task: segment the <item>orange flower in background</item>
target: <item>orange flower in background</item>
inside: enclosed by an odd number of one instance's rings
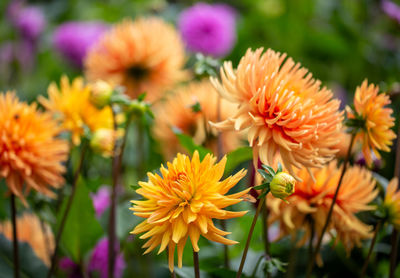
[[[103,37],[88,53],[85,63],[85,72],[88,79],[93,80],[100,79],[126,87],[126,93],[132,98],[136,98],[141,94],[147,92],[146,98],[150,101],[154,101],[160,98],[164,92],[176,83],[185,79],[187,74],[183,70],[185,59],[184,46],[179,35],[173,26],[165,22],[161,19],[153,17],[154,18],[140,18],[134,21],[130,20],[126,20],[116,25],[108,32]]]
[[[314,181],[306,169],[297,170],[297,174],[303,181],[297,182],[295,192],[287,198],[288,204],[276,198],[269,198],[267,204],[270,209],[270,215],[269,222],[279,221],[280,227],[280,237],[291,234],[294,235],[299,230],[305,230],[305,233],[298,243],[301,246],[308,242],[311,235],[311,225],[314,225],[315,231],[315,235],[320,235],[333,199],[341,172],[341,167],[338,168],[334,160],[323,168],[311,170],[316,182]],[[333,238],[336,236],[336,241],[342,242],[347,252],[351,250],[354,245],[360,245],[362,239],[370,238],[372,227],[365,224],[358,219],[355,215],[360,212],[376,209],[375,207],[368,204],[377,196],[378,191],[375,187],[375,182],[370,171],[360,167],[356,166],[347,169],[344,176],[340,190],[337,197],[330,223],[327,230]]]
[[[55,115],[61,122],[62,128],[67,131],[71,132],[73,145],[79,145],[86,128],[93,132],[99,129],[113,129],[113,125],[112,112],[110,107],[106,107],[102,109],[98,109],[91,103],[90,98],[91,97],[90,86],[84,84],[83,78],[76,78],[70,83],[68,77],[62,76],[59,89],[55,83],[50,84],[48,90],[49,100],[39,95],[39,102],[49,111]]]
[[[50,227],[45,223],[41,223],[38,217],[30,213],[26,213],[21,216],[17,218],[17,223],[16,223],[18,227],[17,232],[18,242],[25,242],[29,244],[36,255],[39,258],[43,261],[45,265],[50,266],[51,254],[52,256],[55,246],[54,237]],[[7,239],[12,240],[13,230],[11,221],[6,221],[0,225],[0,233],[4,235]]]
[[[398,189],[398,180],[397,178],[393,178],[389,183],[389,184],[386,190],[386,193],[384,201],[384,207],[386,207],[388,212],[388,222],[392,224],[397,228],[395,229],[400,229],[400,192]]]
[[[340,100],[332,99],[333,93],[325,88],[320,88],[321,82],[312,78],[312,74],[288,57],[285,61],[286,55],[269,49],[264,54],[262,47],[253,52],[250,48],[241,60],[236,70],[232,68],[232,62],[225,62],[220,73],[222,81],[212,78],[213,85],[223,97],[240,106],[231,118],[213,125],[222,130],[240,130],[247,129],[248,140],[255,153],[255,162],[257,157],[266,165],[271,165],[274,154],[278,152],[285,167],[295,177],[293,166],[298,168],[307,167],[320,167],[333,158],[336,151],[332,147],[338,143],[338,135],[341,129],[342,115],[339,109]]]
[[[32,189],[51,197],[55,194],[48,188],[51,187],[57,188],[65,184],[62,175],[65,171],[63,164],[67,158],[68,154],[68,143],[64,140],[55,138],[61,131],[57,122],[52,117],[50,113],[43,113],[38,111],[36,104],[29,105],[18,100],[14,93],[0,93],[0,178],[4,178],[10,191],[17,196],[25,203],[24,194]],[[24,191],[24,183],[26,187]]]
[[[183,249],[189,236],[195,253],[199,251],[198,241],[201,234],[209,240],[230,245],[238,242],[223,237],[229,233],[216,228],[211,219],[228,219],[244,215],[247,211],[233,212],[222,209],[240,202],[249,189],[230,195],[224,195],[245,176],[246,171],[242,170],[220,182],[224,172],[226,161],[226,157],[216,164],[216,158],[208,154],[201,162],[197,150],[193,156],[192,160],[186,155],[178,154],[172,163],[167,163],[167,168],[160,167],[161,175],[148,173],[149,182],[139,182],[140,187],[136,192],[144,197],[143,201],[132,201],[134,214],[146,219],[130,233],[137,234],[146,233],[139,238],[148,240],[143,246],[147,254],[160,244],[159,254],[168,247],[169,257],[169,268],[172,273],[174,266],[174,255],[176,246],[178,251],[178,267],[182,266]]]
[[[372,150],[379,160],[381,157],[378,151],[379,149],[389,153],[392,140],[396,138],[395,134],[391,129],[394,125],[394,119],[392,116],[393,110],[384,106],[391,104],[389,96],[383,93],[378,95],[379,87],[372,84],[368,85],[368,81],[364,80],[361,87],[357,87],[354,99],[354,110],[346,106],[347,116],[350,120],[357,120],[362,121],[363,128],[358,128],[357,139],[362,142],[362,151],[368,165],[372,165],[373,161],[371,152]]]
[[[218,100],[219,96],[208,80],[199,82],[193,82],[176,90],[175,94],[170,94],[164,102],[160,102],[155,107],[155,112],[156,118],[154,126],[154,133],[161,143],[165,155],[168,159],[172,159],[177,152],[183,152],[184,150],[180,145],[178,140],[172,128],[177,128],[187,135],[193,137],[196,144],[205,146],[209,148],[215,153],[217,153],[217,131],[208,124],[209,121],[218,121]],[[221,134],[222,152],[226,153],[235,149],[240,145],[240,135],[235,132],[232,131]],[[220,98],[220,119],[224,120],[228,118],[236,108],[236,105]]]

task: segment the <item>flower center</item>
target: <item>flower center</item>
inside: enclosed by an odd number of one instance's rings
[[[129,76],[136,80],[140,80],[145,78],[148,75],[149,71],[148,69],[144,67],[139,65],[137,65],[130,67],[127,71]]]

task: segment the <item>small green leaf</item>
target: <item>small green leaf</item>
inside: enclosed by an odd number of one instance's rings
[[[201,111],[202,109],[201,105],[197,100],[196,103],[192,105],[191,106],[192,111],[195,113],[197,113]]]
[[[144,93],[140,94],[137,98],[139,102],[145,101],[144,100],[147,94],[145,91]]]
[[[282,166],[281,163],[278,163],[278,166],[277,173],[282,172],[283,168],[282,170]]]
[[[269,188],[269,183],[267,182],[268,183],[264,183],[260,185],[252,187],[256,190],[260,190],[264,189]]]
[[[227,154],[227,160],[225,170],[225,174],[228,175],[232,173],[232,171],[236,169],[240,164],[251,160],[253,156],[252,149],[251,147],[241,147]]]
[[[195,144],[193,140],[190,136],[183,134],[181,130],[177,128],[173,128],[173,131],[177,137],[181,145],[191,154],[192,154],[197,150],[199,153],[200,159],[202,159],[209,153],[213,153],[208,149],[202,146]]]
[[[276,174],[276,173],[273,168],[267,165],[264,165],[263,163],[262,167],[266,170],[273,176],[277,175]]]
[[[256,170],[259,172],[265,181],[270,182],[272,181],[273,177],[270,173],[263,170],[261,169]]]

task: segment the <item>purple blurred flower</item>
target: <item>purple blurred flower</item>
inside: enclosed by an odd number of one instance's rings
[[[7,11],[9,19],[26,40],[35,41],[45,28],[46,22],[43,12],[40,8],[32,6],[25,5],[23,1],[12,1],[8,7]]]
[[[104,212],[110,205],[111,201],[111,195],[110,188],[106,186],[102,186],[104,187],[99,188],[97,192],[96,193],[91,195],[97,219],[98,217],[99,219]]]
[[[374,152],[372,152],[372,160],[373,158],[372,170],[376,171],[382,168],[383,161],[376,156]],[[360,152],[356,155],[355,159],[355,163],[361,166],[366,166],[366,161],[364,156],[362,152]]]
[[[178,25],[183,39],[188,49],[194,52],[199,52],[216,57],[226,56],[232,49],[236,40],[236,32],[235,27],[236,15],[234,10],[229,5],[217,4],[212,5],[204,3],[198,3],[193,6],[183,11],[180,15]]]
[[[68,22],[61,25],[57,28],[53,35],[53,43],[56,48],[62,55],[76,66],[78,67],[82,67],[84,59],[90,47],[100,38],[103,33],[107,30],[108,26],[102,22],[92,21],[82,22],[77,21],[73,22]]]
[[[400,6],[395,3],[391,1],[385,0],[383,0],[381,3],[381,7],[384,12],[390,17],[395,20],[400,24]]]
[[[83,278],[83,276],[82,276],[78,265],[74,263],[71,259],[67,257],[64,257],[60,259],[59,264],[59,268],[64,272],[65,272],[67,277],[70,278]]]
[[[93,251],[89,262],[88,269],[89,274],[98,273],[100,278],[107,278],[108,274],[108,238],[103,238],[98,242]],[[125,267],[125,262],[122,253],[119,253],[119,248],[116,244],[116,256],[115,261],[114,278],[118,278],[122,277],[123,271]]]

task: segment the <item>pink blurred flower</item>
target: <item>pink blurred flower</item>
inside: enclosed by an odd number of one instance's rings
[[[96,193],[91,195],[97,219],[98,217],[99,219],[106,209],[110,206],[111,202],[111,192],[110,188],[106,186],[101,186]]]

